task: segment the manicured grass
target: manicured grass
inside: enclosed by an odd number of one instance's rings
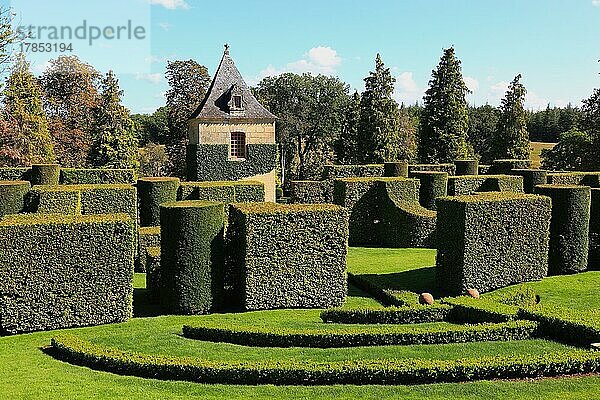
[[[534,142],[530,142],[530,158],[532,161],[532,168],[540,168],[542,160],[541,153],[542,149],[551,149],[557,144],[555,143]]]
[[[324,387],[207,385],[182,382],[169,382],[117,375],[75,366],[58,361],[43,353],[41,348],[48,345],[51,337],[57,335],[56,331],[0,338],[0,397],[10,399],[80,399],[94,398],[113,399],[130,398],[163,399],[203,398],[254,399],[268,398],[283,399],[304,399],[309,398],[364,399],[401,398],[415,399],[478,398],[494,399],[499,398],[538,399],[543,398],[578,399],[600,398],[600,377],[596,376],[528,381],[486,381],[458,384],[443,384],[408,386],[330,386]],[[122,349],[154,354],[204,357],[217,360],[234,359],[255,360],[269,358],[324,360],[395,358],[415,357],[436,359],[443,358],[450,359],[498,354],[537,354],[569,348],[555,342],[536,340],[438,345],[363,347],[349,349],[257,348],[220,343],[209,343],[186,339],[180,336],[182,325],[206,318],[214,320],[225,319],[243,323],[265,326],[280,324],[288,326],[318,323],[319,310],[276,310],[253,313],[204,316],[166,316],[151,318],[135,318],[127,323],[69,330],[69,332],[91,341]],[[397,274],[395,284],[407,291],[430,285],[434,275],[435,251],[416,249],[397,250],[385,249],[349,249],[349,271],[360,274]],[[600,271],[575,275],[547,278],[541,282],[529,283],[542,297],[542,302],[580,309],[597,308],[600,304],[597,289],[600,283]],[[351,288],[347,307],[372,306],[377,304],[357,289]],[[137,273],[134,281],[139,292],[143,290],[145,276]],[[413,280],[418,276],[424,279],[420,283]]]

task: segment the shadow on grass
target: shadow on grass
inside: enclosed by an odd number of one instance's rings
[[[409,291],[419,293],[428,292],[437,297],[441,294],[435,282],[435,267],[425,267],[417,269],[402,272],[386,274],[361,274],[357,276],[370,282],[384,290],[403,291]]]
[[[133,317],[152,317],[161,315],[160,305],[153,301],[150,290],[146,289],[138,288],[134,288],[133,297]]]

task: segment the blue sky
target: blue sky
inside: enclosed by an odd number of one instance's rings
[[[466,82],[473,91],[468,100],[474,104],[499,104],[508,83],[519,72],[528,90],[527,103],[528,108],[543,108],[548,103],[562,106],[570,102],[578,105],[600,82],[600,0],[479,0],[376,1],[340,0],[311,0],[295,1],[273,0],[230,0],[226,2],[201,0],[53,0],[13,0],[9,2],[25,22],[52,24],[78,24],[83,17],[100,26],[120,24],[129,19],[147,28],[147,37],[142,42],[123,41],[120,45],[100,39],[93,46],[77,43],[76,53],[100,69],[113,68],[120,78],[125,104],[134,112],[150,112],[164,104],[164,93],[167,89],[164,73],[166,60],[191,58],[206,66],[213,73],[222,54],[225,41],[231,45],[231,53],[242,74],[251,85],[257,83],[262,77],[288,71],[321,73],[337,76],[359,91],[363,88],[363,79],[373,67],[375,55],[378,51],[397,79],[395,99],[409,103],[421,99],[432,70],[437,64],[443,48],[454,45],[462,64]],[[56,54],[31,54],[34,70],[39,73]]]

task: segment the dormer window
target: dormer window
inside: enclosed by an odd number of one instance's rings
[[[233,107],[236,109],[241,109],[242,107],[242,96],[240,95],[234,95],[233,98]]]
[[[241,114],[244,110],[244,105],[243,92],[240,86],[235,83],[231,88],[229,93],[229,97],[228,104],[229,112],[235,115]]]

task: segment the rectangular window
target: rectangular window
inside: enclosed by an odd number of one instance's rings
[[[242,97],[238,95],[234,95],[233,98],[234,108],[239,109],[243,108],[242,107]]]
[[[231,157],[236,158],[245,158],[246,141],[245,140],[245,133],[241,132],[232,132],[231,134],[230,147]]]

